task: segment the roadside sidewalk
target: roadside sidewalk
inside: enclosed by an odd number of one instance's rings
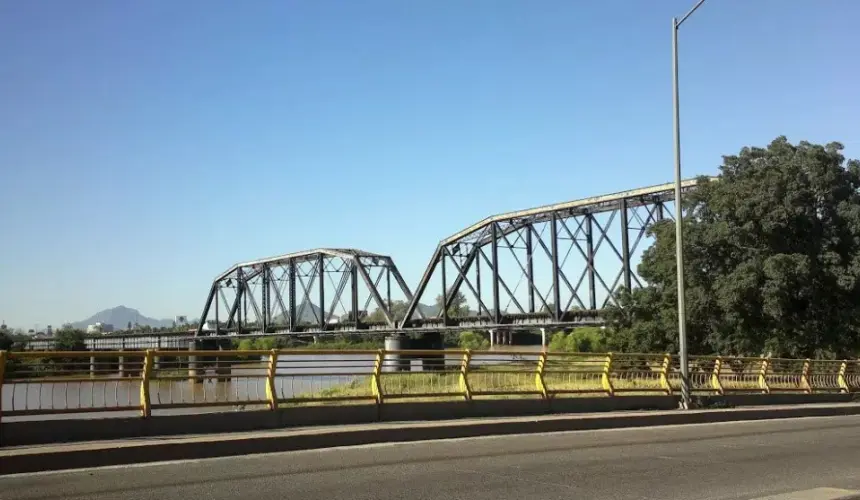
[[[860,415],[860,403],[839,403],[679,411],[647,411],[471,419],[425,422],[392,422],[356,425],[317,427],[268,431],[171,437],[153,437],[107,441],[0,448],[0,475],[7,474],[179,460],[315,449],[389,442],[403,442],[485,436],[675,425],[808,417]]]

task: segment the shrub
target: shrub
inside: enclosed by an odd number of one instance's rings
[[[605,337],[603,331],[597,327],[584,327],[575,329],[568,334],[562,332],[558,332],[553,335],[549,344],[549,351],[574,352],[582,352],[586,353],[595,352],[605,352],[607,349]]]
[[[478,333],[469,331],[460,332],[458,344],[460,348],[475,350],[484,350],[488,348],[489,344],[488,340]]]

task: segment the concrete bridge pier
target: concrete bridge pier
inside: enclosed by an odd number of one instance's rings
[[[89,366],[90,373],[90,377],[93,378],[96,376],[97,370],[96,357],[91,355],[90,360],[90,368]]]
[[[546,328],[541,327],[543,328],[540,328],[541,336],[541,346],[545,348],[547,345],[546,332]]]
[[[125,357],[121,355],[121,356],[118,357],[118,376],[121,378],[125,376]],[[121,353],[125,349],[120,349]]]
[[[232,367],[232,357],[221,356],[214,359],[216,377],[218,382],[226,382],[231,379]],[[218,348],[219,351],[226,351],[225,346],[221,343],[219,343]]]
[[[198,356],[190,354],[192,352],[197,351],[197,341],[193,340],[190,340],[188,346],[189,355],[188,356],[188,373],[189,381],[193,383],[202,383],[203,379],[198,377]]]

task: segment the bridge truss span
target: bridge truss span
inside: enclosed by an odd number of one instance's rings
[[[666,203],[674,200],[674,184],[671,183],[491,216],[462,230],[440,242],[415,290],[415,294],[400,328],[459,325],[468,322],[478,325],[555,324],[599,322],[600,310],[614,301],[619,289],[642,286],[642,281],[635,271],[634,259],[645,247],[646,230],[657,221],[674,217],[673,208]],[[433,301],[445,304],[434,318],[415,317],[423,304]],[[682,182],[682,190],[693,189],[699,182],[695,179]]]
[[[195,335],[219,334],[223,332],[246,332],[250,331],[296,333],[367,330],[372,329],[390,330],[396,327],[396,320],[391,310],[392,297],[410,302],[412,295],[391,257],[359,250],[322,248],[237,264],[213,279]],[[381,312],[381,317],[369,321],[367,315],[371,307]]]

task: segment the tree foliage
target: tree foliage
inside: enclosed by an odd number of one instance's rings
[[[451,305],[447,308],[447,313],[450,318],[464,317],[469,315],[469,309],[465,295],[461,292],[457,292],[451,301]],[[441,312],[444,306],[442,296],[440,293],[435,300],[435,310]]]
[[[401,321],[405,316],[408,305],[405,301],[400,300],[396,300],[391,302],[390,311],[395,322]],[[377,308],[363,319],[361,320],[367,323],[383,323],[387,322],[384,312],[379,308]]]
[[[836,357],[857,355],[860,341],[860,162],[843,158],[841,144],[816,145],[804,141],[794,145],[781,136],[765,148],[745,148],[737,155],[724,157],[718,182],[703,182],[685,200],[684,245],[688,336],[691,352],[754,355]],[[612,349],[635,351],[674,351],[677,347],[677,307],[674,222],[668,220],[655,224],[650,231],[656,242],[644,254],[638,270],[649,286],[620,294],[620,307],[610,310],[608,340]]]
[[[0,350],[10,350],[14,343],[12,336],[7,333],[6,331],[0,330]]]
[[[80,330],[70,329],[63,329],[65,330],[60,330],[55,333],[55,341],[54,346],[57,351],[81,351],[86,350],[85,338],[86,336],[84,332]]]

